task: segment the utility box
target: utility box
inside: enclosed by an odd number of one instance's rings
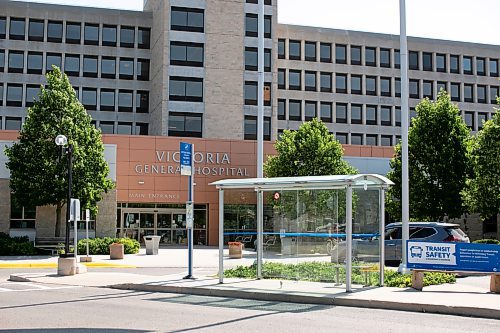
[[[297,252],[297,242],[296,237],[284,237],[282,238],[281,239],[281,254],[284,255],[289,255],[296,254]]]
[[[234,259],[241,259],[242,257],[242,255],[243,243],[239,242],[230,242],[228,243],[229,247],[229,258]]]
[[[146,247],[146,255],[158,255],[159,245],[159,241],[160,243],[161,236],[144,236],[145,243]]]

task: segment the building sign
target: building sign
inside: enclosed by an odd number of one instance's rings
[[[461,243],[439,242],[425,242],[407,241],[407,267],[411,269],[447,270],[454,271],[500,272],[500,246],[488,244]]]
[[[194,175],[213,176],[242,177],[250,177],[247,168],[241,167],[232,167],[229,153],[203,152],[196,152],[193,156],[194,167],[192,169]],[[155,151],[155,163],[147,164],[137,164],[134,166],[134,170],[137,175],[164,175],[181,174],[181,168],[180,164],[181,159],[180,152],[160,151]]]
[[[181,171],[181,175],[185,175],[190,176],[192,175],[192,161],[193,163],[192,155],[192,151],[193,145],[189,143],[181,142],[180,145],[180,154],[181,158],[180,163]]]

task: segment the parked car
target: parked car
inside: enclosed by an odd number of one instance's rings
[[[416,241],[435,242],[470,242],[469,238],[460,228],[458,224],[435,222],[409,222],[409,238]],[[389,223],[385,228],[385,263],[389,265],[392,264],[399,264],[402,254],[402,223]],[[353,261],[378,261],[379,253],[379,237],[373,237],[369,239],[352,239],[352,255]],[[344,263],[346,258],[346,245],[345,241],[341,241],[333,246],[331,254],[331,261],[337,263]]]

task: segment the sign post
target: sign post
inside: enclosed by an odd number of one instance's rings
[[[77,233],[78,231],[77,226],[78,222],[80,219],[80,200],[78,199],[74,199],[72,198],[70,202],[70,221],[72,220],[74,223],[74,255],[78,262],[77,253],[77,247],[78,237]]]
[[[188,273],[183,279],[194,279],[192,272],[193,264],[193,218],[194,182],[193,161],[194,149],[194,145],[189,143],[181,142],[180,145],[180,153],[181,175],[185,175],[189,176],[188,189],[188,200],[186,203],[186,224],[188,239]]]

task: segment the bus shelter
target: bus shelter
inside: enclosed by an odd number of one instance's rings
[[[219,180],[210,184],[216,187],[219,191],[219,282],[224,283],[224,245],[229,239],[256,238],[247,245],[255,246],[257,278],[263,278],[263,255],[265,246],[278,237],[281,244],[280,259],[294,252],[321,252],[314,241],[320,239],[322,244],[326,244],[326,258],[333,263],[337,262],[337,278],[340,265],[345,272],[345,287],[347,292],[352,292],[352,280],[353,268],[359,267],[358,261],[376,263],[373,267],[378,267],[378,285],[382,286],[384,282],[384,212],[385,192],[393,183],[384,176],[373,174],[358,174],[356,175],[339,175],[238,179]],[[247,213],[245,219],[253,221],[253,227],[249,225],[225,227],[225,220],[231,216],[227,211],[236,207],[230,204],[235,196],[229,195],[232,191],[239,193],[238,199],[252,197],[245,203],[256,208],[254,213]],[[355,243],[353,256],[353,239]],[[295,244],[295,249],[289,244]],[[311,249],[311,244],[317,246]]]

